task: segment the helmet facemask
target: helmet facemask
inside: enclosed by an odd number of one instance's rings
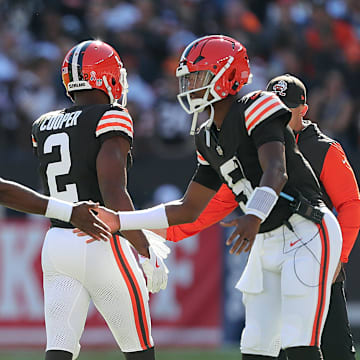
[[[179,79],[179,88],[180,92],[177,96],[179,102],[184,110],[189,114],[194,114],[190,134],[193,135],[195,134],[196,125],[198,114],[204,110],[207,106],[211,106],[211,112],[207,127],[210,128],[214,116],[213,103],[222,99],[228,95],[221,97],[215,90],[215,85],[225,72],[230,66],[234,59],[231,55],[226,63],[215,76],[210,70],[202,70],[193,72],[189,72],[187,65],[180,65],[177,70],[176,75]],[[204,92],[203,94],[199,94],[195,97],[194,95],[200,92]]]

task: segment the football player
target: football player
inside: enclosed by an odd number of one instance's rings
[[[83,331],[90,299],[104,318],[127,360],[150,360],[155,359],[148,302],[148,289],[154,293],[167,286],[167,269],[160,254],[155,247],[151,246],[142,231],[124,231],[121,236],[113,236],[110,242],[96,242],[89,244],[76,238],[72,231],[72,225],[64,219],[52,219],[52,228],[47,232],[42,251],[42,264],[44,279],[45,317],[47,339],[46,360],[68,360],[77,358],[80,350],[79,341]],[[62,63],[62,79],[68,95],[74,103],[74,106],[44,114],[33,123],[32,134],[33,145],[39,161],[41,178],[47,195],[69,202],[90,199],[115,210],[134,210],[132,201],[127,191],[127,170],[131,162],[131,149],[133,137],[133,121],[125,107],[128,88],[125,69],[117,52],[109,45],[101,41],[85,41],[71,48]],[[141,256],[141,262],[147,278],[147,289],[144,277],[129,246],[128,240]],[[122,105],[118,103],[122,96]]]
[[[91,210],[95,211],[98,210],[98,205],[90,202],[85,202],[74,204],[51,198],[42,195],[26,187],[14,182],[8,181],[0,178],[0,204],[18,211],[42,215],[60,220],[64,219],[76,227],[82,229],[84,232],[98,240],[105,240],[111,237],[110,228],[97,217],[94,214]]]
[[[319,184],[310,166],[298,149],[293,133],[287,125],[291,117],[291,112],[274,93],[258,90],[238,99],[235,94],[251,79],[246,48],[232,37],[212,35],[195,40],[185,49],[176,72],[180,85],[179,100],[185,111],[194,115],[192,130],[195,136],[199,166],[182,200],[140,211],[119,213],[120,229],[159,228],[194,221],[204,209],[223,183],[229,187],[245,214],[226,225],[236,227],[226,243],[231,246],[230,253],[238,254],[251,249],[248,263],[237,286],[243,293],[246,312],[246,324],[241,341],[241,351],[244,360],[277,358],[281,348],[285,348],[289,360],[321,360],[320,339],[329,303],[332,279],[339,261],[342,243],[341,232],[336,217],[323,205]],[[210,118],[195,132],[198,113],[206,109]]]
[[[335,208],[342,233],[343,241],[340,262],[334,275],[329,309],[323,331],[321,345],[324,360],[355,360],[355,351],[347,314],[344,286],[345,273],[342,265],[348,262],[349,255],[355,243],[360,227],[360,201],[358,185],[352,169],[340,144],[322,133],[316,125],[310,121],[303,119],[308,109],[306,102],[306,89],[303,83],[296,77],[287,74],[271,79],[267,87],[267,91],[275,92],[279,97],[292,112],[292,117],[289,123],[295,134],[296,141],[301,151],[309,162],[320,182],[324,201],[330,210]],[[238,206],[234,195],[228,186],[223,185],[197,220],[193,223],[169,227],[166,232],[160,231],[168,240],[177,241],[193,235],[226,217],[230,213]],[[285,351],[282,351],[279,359],[286,359]]]

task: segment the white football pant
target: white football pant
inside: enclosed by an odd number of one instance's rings
[[[42,250],[42,264],[44,283],[45,309],[45,317],[47,340],[46,350],[64,350],[72,353],[75,360],[80,352],[79,340],[83,332],[90,300],[92,301],[107,323],[122,352],[132,352],[146,350],[154,346],[151,334],[151,326],[148,302],[149,298],[144,277],[126,240],[120,236],[113,237],[111,241],[98,241],[87,244],[84,237],[78,237],[72,233],[72,229],[51,228],[47,233]]]
[[[242,334],[241,345],[241,352],[245,354],[256,354],[277,357],[281,348],[301,346],[319,346],[323,327],[325,322],[329,304],[331,288],[333,277],[340,258],[342,243],[341,230],[335,217],[325,206],[322,210],[325,214],[321,226],[316,224],[296,214],[291,216],[289,221],[293,228],[294,233],[286,226],[282,226],[270,232],[258,235],[249,256],[248,263],[236,287],[243,292],[243,302],[246,310],[245,314],[246,324]]]

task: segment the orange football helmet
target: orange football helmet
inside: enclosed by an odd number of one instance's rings
[[[128,87],[126,70],[116,50],[106,43],[99,40],[89,40],[78,44],[68,51],[62,65],[62,79],[68,95],[73,101],[71,93],[77,91],[93,89],[98,89],[106,93],[109,97],[110,103],[117,102],[123,95],[122,106],[126,106]]]
[[[178,95],[178,99],[181,105],[186,112],[194,115],[191,134],[195,132],[197,113],[202,111],[208,106],[215,102],[225,98],[229,95],[233,95],[240,91],[243,85],[247,84],[251,78],[248,58],[246,48],[239,42],[231,37],[220,35],[210,35],[198,39],[189,44],[184,51],[181,57],[179,65],[176,71],[176,75],[179,79],[180,91]],[[199,90],[204,92],[196,94]],[[213,109],[211,105],[212,114]]]

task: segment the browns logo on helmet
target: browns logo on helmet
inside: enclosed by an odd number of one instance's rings
[[[123,95],[122,105],[126,106],[128,87],[126,70],[124,67],[119,55],[116,50],[106,43],[99,40],[89,40],[78,44],[68,51],[62,65],[62,79],[68,96],[73,100],[71,93],[75,91],[97,89],[102,91],[109,96],[110,104],[118,101]]]

